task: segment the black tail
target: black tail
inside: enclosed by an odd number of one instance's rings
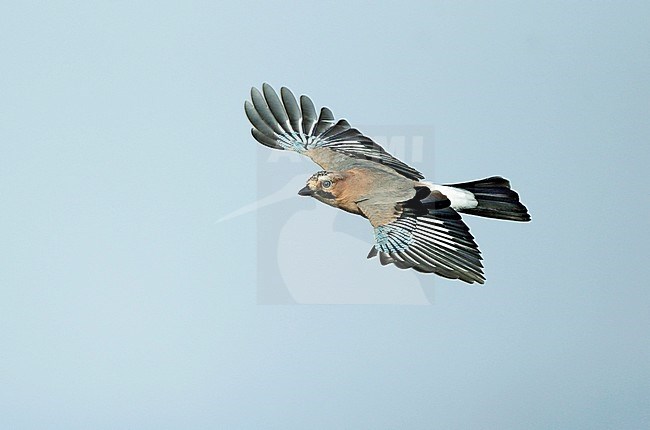
[[[448,185],[448,186],[460,188],[472,192],[478,202],[478,207],[471,209],[462,209],[461,212],[479,216],[506,220],[519,221],[530,221],[531,217],[528,213],[527,209],[519,200],[519,196],[515,191],[511,189],[509,181],[503,178],[497,176],[469,182]]]

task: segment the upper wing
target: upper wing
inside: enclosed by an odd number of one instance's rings
[[[360,159],[373,161],[389,167],[405,177],[415,180],[424,179],[422,174],[389,154],[379,145],[350,125],[346,120],[335,121],[333,114],[328,108],[322,107],[318,116],[313,103],[306,95],[300,96],[300,105],[289,89],[283,87],[280,92],[281,99],[269,84],[262,85],[262,93],[255,88],[251,88],[251,101],[245,101],[245,112],[252,125],[252,135],[259,142],[274,149],[291,150],[306,155],[326,170],[343,170],[349,168],[354,161]]]
[[[376,243],[367,258],[372,258],[378,254],[382,265],[393,263],[400,268],[412,268],[423,273],[435,273],[446,278],[457,279],[470,283],[484,283],[480,252],[469,229],[455,210],[451,208],[449,200],[438,191],[429,192],[426,187],[417,188],[416,196],[411,200],[390,206],[374,203],[370,200],[358,203],[364,213],[375,227],[375,237]]]

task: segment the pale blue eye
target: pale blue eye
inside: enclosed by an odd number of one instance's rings
[[[323,188],[329,188],[331,185],[332,184],[331,181],[327,180],[323,181],[322,184]]]

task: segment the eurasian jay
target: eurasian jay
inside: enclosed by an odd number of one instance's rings
[[[318,116],[312,101],[304,94],[298,103],[291,91],[283,87],[279,97],[270,85],[263,83],[262,92],[252,87],[250,101],[245,101],[245,112],[252,125],[252,135],[261,144],[276,149],[294,151],[307,156],[324,169],[312,175],[298,194],[312,197],[328,205],[367,218],[374,228],[375,243],[367,258],[378,256],[382,265],[392,264],[403,269],[409,268],[471,283],[485,283],[481,252],[458,212],[492,218],[516,221],[530,221],[530,215],[507,179],[496,177],[448,185],[438,185],[423,181],[424,176],[418,171],[392,156],[371,139],[360,132],[343,119],[336,121],[331,111],[323,106]]]

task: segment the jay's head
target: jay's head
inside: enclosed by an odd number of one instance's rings
[[[344,177],[340,173],[332,172],[320,171],[311,176],[307,182],[306,186],[297,193],[302,196],[311,196],[324,203],[333,206],[337,206],[337,199],[342,190]]]

